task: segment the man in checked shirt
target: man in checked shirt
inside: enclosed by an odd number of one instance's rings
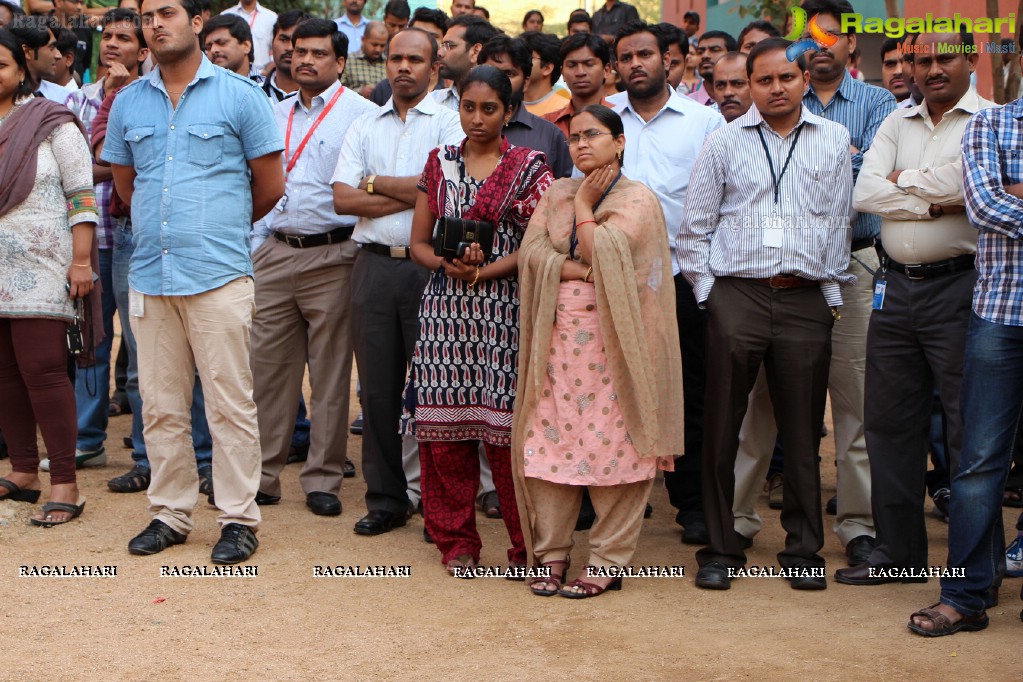
[[[791,63],[785,55],[789,42],[775,37],[757,44],[746,59],[754,108],[709,136],[694,167],[677,244],[683,274],[693,287],[696,301],[708,311],[707,376],[701,489],[710,543],[696,554],[700,565],[695,585],[709,589],[729,589],[732,571],[745,565],[744,539],[733,529],[734,471],[739,432],[750,391],[763,363],[779,431],[787,449],[782,523],[787,532],[785,549],[777,555],[784,569],[823,569],[824,532],[820,503],[819,426],[823,418],[831,352],[831,331],[843,299],[840,285],[853,279],[844,273],[848,264],[850,237],[848,221],[852,184],[848,129],[810,113],[801,101],[809,79],[803,58]],[[815,571],[790,579],[793,589],[825,589],[826,579]]]
[[[1023,402],[1023,201],[1023,97],[1000,107],[979,111],[966,126],[962,147],[966,212],[972,225],[979,231],[976,258],[977,279],[967,331],[960,406],[963,423],[963,442],[958,471],[953,474],[946,569],[962,569],[962,576],[941,578],[940,602],[912,614],[908,627],[917,634],[932,637],[985,629],[989,622],[985,609],[997,603],[997,568],[1004,564],[1004,534],[1001,507],[1017,423]]]

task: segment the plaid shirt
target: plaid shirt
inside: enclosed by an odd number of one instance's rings
[[[386,78],[386,60],[382,57],[375,62],[371,62],[365,58],[361,51],[354,54],[346,63],[341,82],[347,88],[357,91],[367,85],[375,85]]]
[[[1023,206],[1023,201],[1004,191],[1006,186],[1023,182],[1023,99],[1018,99],[1001,107],[979,111],[968,123],[962,142],[966,207],[969,220],[979,231],[976,266],[978,273],[973,302],[973,310],[978,316],[992,323],[1023,327]]]
[[[64,104],[76,114],[91,137],[92,122],[101,107],[105,94],[102,80],[95,83],[85,85],[77,91],[71,93]],[[113,250],[113,238],[112,234],[113,222],[110,215],[110,206],[113,184],[111,180],[96,184],[94,188],[99,218],[96,229],[99,249]]]

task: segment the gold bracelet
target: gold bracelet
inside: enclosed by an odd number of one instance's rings
[[[480,275],[481,269],[482,268],[478,267],[477,266],[476,271],[474,278],[470,284],[469,285],[470,288],[474,288],[477,283],[478,280]]]
[[[72,263],[73,266],[80,267],[91,267],[91,263],[82,264],[76,263]]]
[[[590,267],[589,267],[583,279],[584,282],[592,282],[591,278],[593,270],[592,266]]]

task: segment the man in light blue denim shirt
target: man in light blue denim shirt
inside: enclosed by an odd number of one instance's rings
[[[212,65],[200,52],[198,37],[203,25],[197,0],[144,0],[141,15],[145,38],[158,65],[150,75],[124,88],[112,107],[102,159],[111,163],[118,195],[131,204],[135,246],[129,272],[131,322],[138,344],[139,381],[143,402],[144,435],[153,472],[148,496],[154,521],[128,544],[131,554],[150,555],[186,540],[199,490],[189,433],[189,411],[194,367],[198,367],[206,393],[208,418],[214,442],[214,485],[223,533],[212,553],[213,563],[232,564],[247,560],[259,545],[254,533],[261,519],[256,503],[261,459],[249,357],[253,296],[252,267],[249,255],[250,223],[266,214],[284,195],[284,180],[279,154],[284,147],[267,99],[254,83]]]

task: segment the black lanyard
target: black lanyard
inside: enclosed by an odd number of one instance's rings
[[[577,236],[577,227],[574,215],[573,216],[573,225],[570,237],[570,258],[575,260],[575,251],[579,242]],[[595,213],[598,207],[614,187],[623,174],[620,169],[618,174],[594,205],[592,211]]]
[[[789,150],[788,155],[781,170],[780,175],[775,176],[775,171],[772,159],[761,128],[757,125],[756,129],[766,156],[771,173],[774,193],[774,203],[777,205],[779,201],[780,183],[786,171],[802,131],[801,124],[796,133]]]

